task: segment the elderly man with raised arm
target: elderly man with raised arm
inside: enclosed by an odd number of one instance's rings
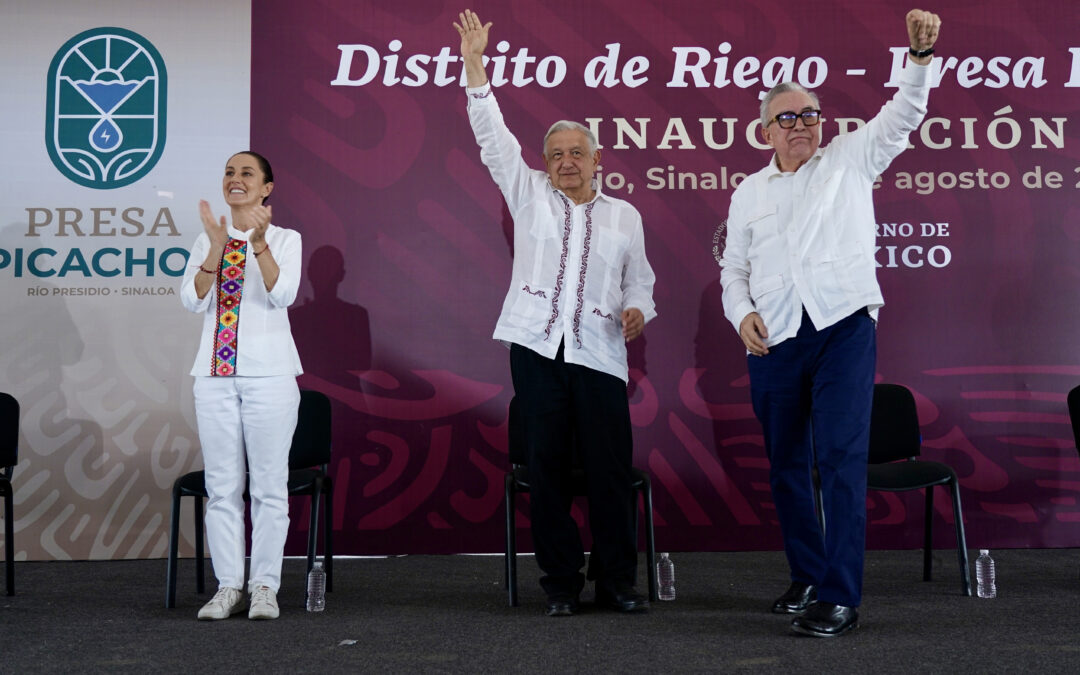
[[[753,409],[763,427],[772,493],[791,571],[791,587],[773,604],[772,612],[797,615],[791,625],[795,632],[822,637],[840,636],[857,625],[862,586],[865,545],[867,456],[876,353],[875,332],[878,311],[884,304],[876,278],[873,182],[907,146],[908,136],[924,119],[931,82],[931,57],[941,23],[936,14],[915,9],[905,16],[911,52],[896,94],[867,125],[820,148],[822,111],[816,96],[794,82],[775,86],[761,103],[762,136],[775,152],[767,166],[743,181],[732,196],[721,277],[724,311],[747,347]],[[817,466],[825,526],[818,521],[812,471]]]
[[[656,315],[651,294],[655,277],[645,255],[641,216],[630,204],[602,193],[594,177],[600,157],[594,135],[581,123],[557,121],[545,136],[542,156],[547,172],[532,170],[523,159],[521,146],[506,127],[482,62],[490,27],[467,9],[454,24],[461,37],[461,52],[466,72],[468,114],[485,165],[502,193],[514,221],[514,256],[512,278],[493,337],[510,347],[511,373],[528,457],[531,527],[549,617],[576,614],[583,585],[584,550],[576,524],[571,516],[570,473],[576,451],[586,475],[593,547],[587,577],[595,581],[596,604],[625,612],[646,610],[649,601],[635,590],[637,552],[631,470],[632,436],[627,393],[628,374],[626,344],[640,335],[646,323]]]

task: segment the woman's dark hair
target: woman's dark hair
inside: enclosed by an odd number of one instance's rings
[[[269,162],[265,157],[258,153],[250,150],[238,152],[233,155],[234,156],[241,154],[248,154],[256,159],[262,172],[264,173],[264,183],[269,183],[274,181],[272,168]],[[263,205],[269,198],[269,196],[262,200]]]

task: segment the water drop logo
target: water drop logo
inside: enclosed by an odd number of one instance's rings
[[[121,28],[103,27],[83,32],[68,40],[56,53],[49,67],[47,86],[46,143],[50,157],[59,171],[75,183],[95,189],[112,189],[131,184],[146,175],[157,164],[165,145],[167,76],[164,62],[155,47],[141,35]]]

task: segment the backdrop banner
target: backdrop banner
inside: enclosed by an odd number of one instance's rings
[[[507,404],[511,396],[508,350],[490,339],[511,276],[511,222],[498,190],[482,166],[466,115],[457,34],[450,24],[464,8],[444,2],[368,3],[327,0],[312,4],[269,3],[253,16],[252,143],[273,158],[278,168],[277,219],[304,232],[308,283],[292,316],[306,371],[302,384],[327,391],[336,401],[334,470],[345,489],[334,505],[342,551],[380,553],[500,550]],[[653,474],[658,542],[662,549],[715,550],[780,548],[760,428],[751,411],[745,354],[733,327],[723,318],[716,254],[734,185],[770,161],[759,137],[759,98],[772,84],[792,79],[818,91],[823,106],[825,140],[858,128],[892,96],[906,57],[905,6],[877,1],[827,0],[811,3],[612,0],[522,1],[471,7],[492,26],[488,70],[509,127],[536,169],[549,124],[564,117],[588,124],[600,138],[603,189],[634,204],[643,215],[659,315],[629,348],[636,464]],[[880,314],[878,379],[908,385],[917,395],[927,457],[953,464],[961,478],[970,546],[1075,546],[1080,466],[1068,426],[1064,395],[1080,378],[1077,356],[1078,237],[1080,19],[1063,3],[992,0],[935,7],[943,21],[929,114],[876,189],[879,277],[887,303]],[[869,494],[870,547],[920,546],[921,494]],[[938,522],[953,522],[949,501],[937,498]],[[953,546],[952,527],[938,526],[938,545]],[[517,523],[527,525],[527,506],[521,505]]]
[[[28,2],[2,27],[4,66],[19,84],[2,105],[8,179],[0,186],[3,349],[0,385],[24,401],[23,458],[15,475],[20,557],[142,557],[163,555],[171,480],[200,465],[187,376],[199,326],[175,298],[186,251],[200,230],[196,201],[218,197],[221,165],[231,150],[247,143],[250,82],[250,145],[275,165],[274,222],[304,235],[304,282],[290,315],[305,371],[300,386],[322,390],[334,400],[335,551],[354,555],[501,551],[507,408],[511,395],[508,350],[490,338],[510,280],[513,223],[483,164],[466,115],[455,6],[442,1],[267,1],[166,9],[114,1],[115,15],[74,9],[61,18]],[[721,310],[718,259],[734,186],[772,158],[760,139],[759,98],[777,82],[793,80],[816,90],[822,102],[824,142],[864,125],[895,92],[908,47],[903,7],[877,0],[718,3],[708,0],[516,0],[471,8],[493,24],[487,69],[508,125],[538,170],[543,134],[556,119],[578,120],[595,130],[602,149],[602,189],[635,205],[643,216],[659,315],[629,347],[636,464],[653,476],[657,542],[661,550],[780,549],[760,426],[751,412],[745,349]],[[875,188],[878,277],[886,299],[878,327],[878,381],[904,383],[917,395],[926,457],[953,465],[960,477],[970,547],[1076,546],[1080,466],[1065,406],[1065,393],[1080,380],[1077,339],[1080,148],[1080,17],[1063,1],[982,0],[931,7],[943,20],[927,117]],[[121,26],[153,45],[168,74],[163,151],[146,146],[125,166],[130,184],[91,187],[46,129],[75,128],[90,156],[107,156],[114,123],[125,136],[153,136],[154,124],[131,127],[106,109],[120,90],[74,86],[92,105],[83,124],[51,114],[51,62],[84,30]],[[869,547],[915,548],[921,545],[922,495],[869,493]],[[936,546],[953,547],[951,506],[941,493],[935,501]],[[287,553],[303,552],[307,506],[297,501]],[[520,501],[515,515],[527,548],[528,500]]]
[[[167,552],[171,484],[178,475],[202,467],[194,421],[190,372],[202,320],[183,310],[177,296],[189,249],[202,228],[196,205],[205,197],[222,213],[221,179],[228,156],[249,144],[251,6],[248,1],[171,3],[116,0],[92,3],[8,0],[0,21],[0,67],[5,85],[0,107],[3,177],[0,186],[0,390],[13,394],[21,404],[20,458],[14,476],[16,559],[91,559],[160,557]],[[184,520],[184,539],[191,542],[191,516]]]

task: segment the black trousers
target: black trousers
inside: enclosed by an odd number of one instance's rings
[[[620,378],[585,367],[565,362],[563,345],[553,361],[517,344],[511,345],[511,371],[524,434],[529,469],[531,526],[537,563],[545,575],[539,581],[547,594],[580,592],[586,580],[581,571],[585,563],[583,544],[576,524],[570,513],[573,498],[570,482],[571,469],[579,463],[586,475],[589,521],[593,542],[587,577],[611,592],[633,586],[636,576],[637,551],[631,469],[633,451],[626,383]]]

